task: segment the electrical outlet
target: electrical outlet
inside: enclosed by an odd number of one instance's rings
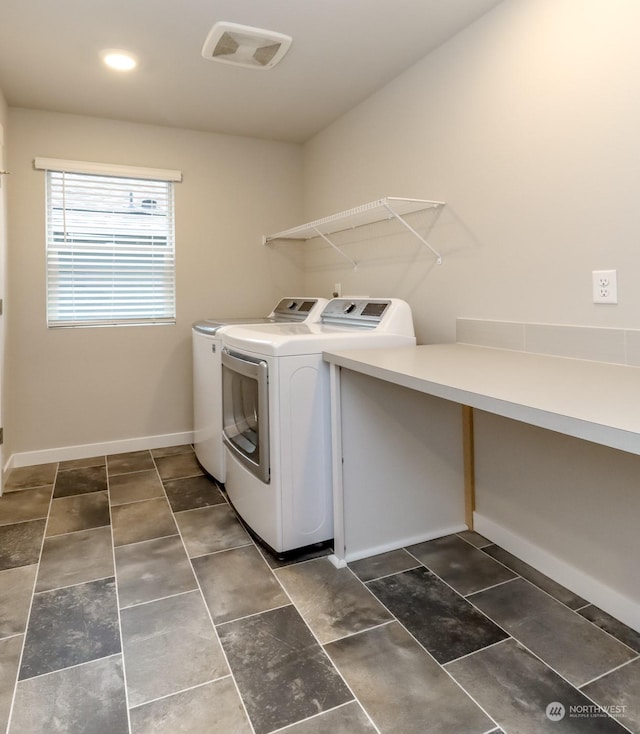
[[[592,271],[592,282],[593,302],[601,304],[617,304],[618,300],[617,295],[617,270],[600,270],[598,271]]]
[[[341,283],[337,282],[334,285],[333,293],[333,297],[340,297],[341,295]]]

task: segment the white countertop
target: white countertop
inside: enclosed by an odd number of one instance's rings
[[[627,366],[461,344],[444,344],[378,349],[358,349],[324,352],[324,360],[339,366],[402,386],[503,416],[640,455],[640,368]]]

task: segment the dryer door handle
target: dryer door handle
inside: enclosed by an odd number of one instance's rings
[[[223,349],[221,355],[222,364],[235,372],[247,377],[254,379],[258,379],[266,364],[265,360],[255,361],[241,357],[236,356]]]

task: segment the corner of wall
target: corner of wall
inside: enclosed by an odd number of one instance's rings
[[[0,175],[0,297],[4,306],[6,286],[6,260],[7,238],[7,227],[6,218],[8,209],[7,205],[6,188],[3,184],[6,176]],[[5,414],[3,397],[6,393],[5,386],[5,366],[4,353],[5,317],[3,307],[2,311],[0,329],[0,426],[4,425]],[[6,135],[6,130],[8,114],[8,107],[2,89],[0,89],[0,170],[4,170],[5,163]],[[9,462],[5,464],[6,458],[9,452],[4,450],[4,445],[0,449],[0,472],[4,473],[10,469]],[[0,476],[0,491],[3,485]]]

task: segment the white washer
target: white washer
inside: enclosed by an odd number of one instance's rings
[[[378,348],[415,345],[415,338],[411,310],[406,302],[396,299],[357,298],[353,299],[334,299],[325,306],[319,322],[304,324],[279,324],[227,327],[222,334],[223,428],[226,462],[226,490],[231,503],[250,530],[278,555],[330,540],[333,536],[329,367],[322,357],[324,350],[355,348]]]
[[[192,327],[193,373],[194,441],[195,452],[199,462],[208,473],[221,483],[225,483],[225,466],[222,435],[221,363],[220,359],[221,339],[221,329],[232,324],[245,324],[302,322],[318,320],[327,300],[323,298],[288,297],[281,300],[267,317],[256,317],[209,319],[196,322]]]

